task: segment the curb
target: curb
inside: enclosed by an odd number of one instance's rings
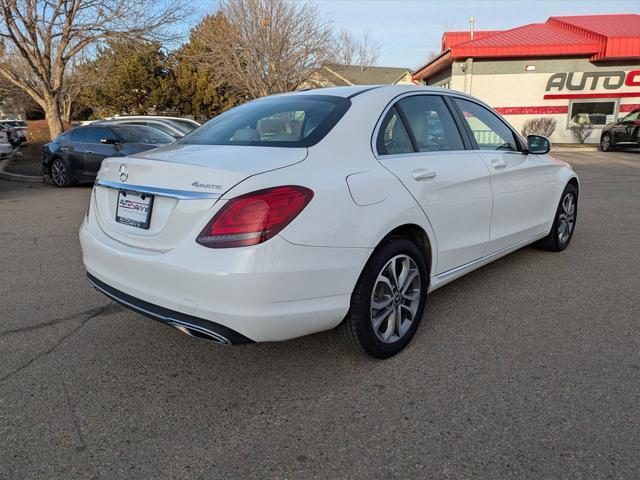
[[[551,152],[549,153],[553,154],[555,152],[574,152],[578,153],[583,152],[595,152],[599,151],[599,149],[596,145],[592,147],[552,147]]]
[[[6,166],[10,163],[13,158],[13,156],[6,159],[0,161],[0,179],[2,179],[27,183],[43,183],[43,176],[34,176],[12,173],[5,171]]]

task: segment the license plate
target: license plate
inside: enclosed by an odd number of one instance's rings
[[[153,202],[153,195],[143,194],[135,192],[119,190],[118,195],[118,199],[116,213],[116,222],[143,229],[149,229]]]

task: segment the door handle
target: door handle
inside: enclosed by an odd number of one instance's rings
[[[504,160],[499,160],[497,159],[492,161],[492,164],[495,169],[501,169],[507,167],[507,162]]]
[[[412,172],[413,176],[416,181],[422,181],[432,179],[436,177],[436,172],[431,170],[423,169],[417,169]]]
[[[84,153],[89,154],[93,154],[96,152],[91,151],[87,151]]]

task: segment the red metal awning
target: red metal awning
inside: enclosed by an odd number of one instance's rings
[[[413,80],[421,80],[440,72],[455,60],[470,58],[554,57],[573,56],[586,56],[592,61],[619,59],[640,59],[640,14],[612,14],[610,15],[596,15],[551,17],[543,24],[530,24],[503,31],[478,31],[470,41],[468,32],[444,32],[442,44],[444,53],[416,71],[413,76]],[[446,55],[447,61],[442,60]]]

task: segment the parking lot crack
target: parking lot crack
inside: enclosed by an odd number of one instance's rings
[[[75,320],[79,318],[87,315],[91,318],[101,314],[112,314],[122,310],[122,307],[116,304],[107,304],[109,305],[94,308],[67,316],[36,324],[4,331],[0,333],[0,337],[16,334],[24,333],[41,329],[57,325],[58,324]]]
[[[38,360],[50,354],[54,351],[70,337],[86,325],[87,322],[107,312],[114,313],[110,311],[115,309],[113,303],[105,306],[90,310],[88,315],[81,321],[79,325],[74,328],[58,339],[49,349],[45,350],[0,378],[0,382],[4,381],[15,375],[28,367]],[[68,320],[76,319],[83,314],[77,314]],[[62,320],[57,322],[57,323],[61,323]],[[86,311],[83,315],[87,315]]]

